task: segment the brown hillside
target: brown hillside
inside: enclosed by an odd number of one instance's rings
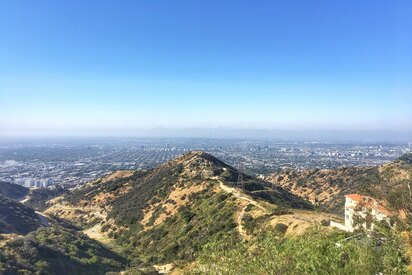
[[[270,220],[272,216],[282,214],[284,209],[312,209],[310,204],[280,187],[273,189],[268,182],[244,175],[244,189],[236,188],[238,171],[212,156],[203,152],[191,152],[150,170],[118,172],[102,179],[92,182],[62,197],[52,200],[49,209],[45,212],[73,221],[84,228],[84,233],[100,241],[124,250],[127,255],[134,255],[134,258],[146,264],[163,264],[180,259],[193,260],[197,252],[203,244],[223,234],[228,234],[236,238],[250,238],[251,231],[247,231],[244,226],[245,209],[252,204],[256,209],[256,217],[263,216],[260,220]]]
[[[311,169],[313,170],[296,171],[284,170],[270,175],[265,179],[276,185],[321,207],[322,209],[334,212],[343,212],[344,195],[351,193],[360,193],[384,199],[389,192],[412,180],[412,163],[400,159],[398,160],[381,166],[373,167],[349,167],[327,170]]]

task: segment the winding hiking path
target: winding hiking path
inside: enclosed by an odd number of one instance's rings
[[[97,207],[77,207],[58,203],[49,208],[46,213],[52,212],[59,210],[70,211],[74,211],[78,210],[83,212],[87,212],[87,214],[91,214],[99,218],[104,219],[106,218],[106,214],[104,213],[105,212],[101,213],[102,209]]]
[[[101,229],[101,225],[102,224],[98,223],[92,227],[83,230],[84,235],[85,234],[92,239],[99,241],[99,242],[104,244],[107,245],[111,243],[109,238],[104,234],[102,233]]]
[[[236,188],[230,187],[225,185],[219,180],[221,190],[222,188],[226,193],[231,193],[234,195],[238,198],[244,200],[262,210],[266,212],[267,210],[266,208],[260,205],[257,201],[250,198],[246,197],[246,195],[240,193]]]
[[[247,205],[244,207],[243,207],[238,217],[237,221],[238,225],[238,229],[239,233],[244,239],[248,239],[250,238],[246,231],[243,227],[242,221],[244,216],[246,212]]]
[[[37,215],[41,224],[46,227],[50,227],[49,221],[47,217],[42,213],[37,211],[34,212],[37,214]]]
[[[78,207],[59,203],[54,205],[48,210],[52,209],[54,211],[59,210],[70,211],[74,211],[78,210],[90,214],[103,220],[105,220],[107,216],[105,212],[102,212],[102,209],[97,207]],[[98,223],[93,226],[89,228],[83,230],[83,233],[87,235],[92,239],[96,240],[102,243],[107,245],[110,244],[110,240],[101,230],[101,223]]]
[[[249,204],[251,204],[267,213],[267,209],[259,204],[258,202],[252,199],[247,197],[243,194],[242,194],[235,188],[227,186],[221,181],[217,179],[219,181],[220,187],[225,192],[233,194],[236,197],[247,202],[247,203],[242,209],[237,219],[238,227],[239,234],[245,239],[249,239],[250,237],[247,233],[242,224],[242,221],[244,216],[246,212],[246,209]]]

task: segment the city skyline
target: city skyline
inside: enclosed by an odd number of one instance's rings
[[[2,1],[0,11],[0,136],[60,135],[145,136],[182,136],[231,137],[241,135],[259,137],[317,136],[331,138],[340,133],[349,136],[356,132],[360,139],[412,140],[412,37],[410,33],[412,5],[406,1],[391,3],[376,1],[314,4],[303,1],[296,3],[263,1],[258,4],[247,1],[207,2],[190,3],[181,1],[157,4],[147,1],[138,2],[130,1],[116,3],[96,1],[84,3],[80,1],[61,2],[45,1],[41,3]]]

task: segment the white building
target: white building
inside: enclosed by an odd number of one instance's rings
[[[374,226],[374,221],[388,220],[390,213],[387,209],[383,203],[377,201],[376,199],[358,194],[350,194],[345,196],[345,225],[334,222],[331,222],[331,226],[347,231],[352,232],[361,226],[367,230],[373,230]],[[357,218],[363,222],[362,224],[356,224]],[[368,222],[367,219],[371,219]]]
[[[375,199],[367,196],[363,196],[358,194],[350,194],[345,196],[346,199],[345,204],[345,225],[351,232],[360,225],[356,225],[355,219],[356,216],[362,219],[366,219],[369,214],[372,222],[368,223],[365,220],[360,226],[367,230],[373,230],[374,226],[373,221],[377,221],[388,220],[390,213],[383,203],[379,202]]]
[[[25,187],[29,188],[34,186],[35,185],[35,181],[36,180],[32,179],[28,178],[30,179],[26,179],[24,185]]]

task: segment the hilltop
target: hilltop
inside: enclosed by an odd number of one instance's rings
[[[286,170],[282,170],[272,174],[265,179],[308,201],[326,211],[338,213],[343,213],[344,195],[352,193],[359,193],[381,199],[386,199],[388,194],[395,190],[399,189],[407,183],[412,181],[412,154],[407,154],[394,161],[380,166],[368,167],[348,167],[326,170],[315,169],[299,171]]]
[[[162,264],[181,260],[188,261],[194,260],[198,252],[204,244],[213,239],[217,239],[224,235],[230,235],[235,239],[250,238],[262,225],[275,227],[281,217],[289,215],[290,231],[306,228],[312,223],[292,218],[294,210],[308,216],[312,205],[280,187],[274,188],[267,182],[244,174],[244,188],[237,188],[236,183],[239,171],[207,153],[194,151],[167,162],[153,169],[140,171],[120,171],[81,187],[64,196],[52,200],[46,212],[66,219],[84,228],[86,234],[108,245],[121,250],[132,258],[135,266]]]

